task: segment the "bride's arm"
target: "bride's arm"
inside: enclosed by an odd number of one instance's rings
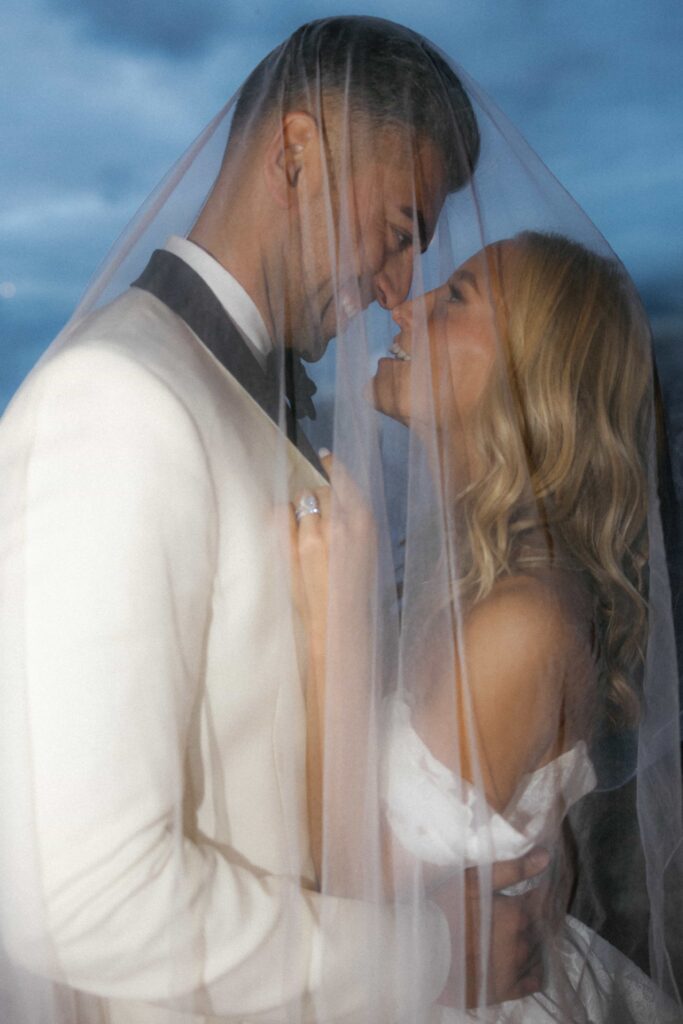
[[[552,586],[531,577],[513,578],[495,587],[491,595],[466,615],[457,637],[454,625],[434,626],[434,636],[444,638],[432,645],[431,660],[420,699],[413,711],[413,726],[435,758],[465,780],[481,789],[492,809],[504,811],[522,776],[561,752],[565,684],[573,666],[578,686],[582,659],[581,640]]]
[[[374,578],[375,556],[374,525],[358,494],[344,507],[354,489],[338,466],[333,474],[330,460],[325,462],[334,485],[339,486],[337,514],[332,516],[330,489],[315,492],[322,515],[305,515],[297,525],[292,515],[295,600],[307,632],[308,661],[306,677],[308,814],[312,853],[317,876],[326,886],[342,895],[367,897],[356,840],[366,792],[367,774],[361,751],[354,749],[354,739],[366,735],[372,708],[371,687],[367,675],[370,622],[369,596]],[[533,849],[523,858],[494,864],[482,878],[475,868],[450,880],[451,870],[420,863],[420,877],[445,915],[456,947],[465,938],[468,994],[473,999],[479,990],[481,945],[476,928],[463,929],[463,894],[471,923],[478,921],[482,913],[480,906],[489,907],[491,944],[487,970],[490,1001],[518,998],[538,989],[543,978],[532,937],[533,923],[527,902],[494,896],[496,892],[543,872],[550,860],[545,850]],[[378,823],[378,851],[381,857],[381,895],[389,899],[400,897],[403,887],[415,882],[416,860],[399,846],[384,815]],[[325,722],[331,719],[330,703],[340,700],[334,716],[334,743],[348,745],[344,768],[343,800],[323,799],[326,750]],[[436,743],[447,738],[437,720],[439,688],[432,688],[420,710],[420,727],[426,737],[433,731]],[[344,684],[342,693],[326,693],[328,664],[343,659]],[[462,981],[457,968],[442,995],[442,1002],[462,1001]],[[330,549],[344,552],[342,579],[335,571],[330,585]],[[330,853],[334,860],[334,870],[329,872]],[[323,865],[323,825],[326,861]],[[323,824],[324,803],[328,812]],[[333,621],[332,637],[327,627]],[[450,688],[452,706],[453,679]]]
[[[354,848],[352,833],[360,812],[367,780],[364,745],[345,763],[343,813],[340,799],[327,799],[336,811],[323,819],[326,757],[328,762],[327,785],[334,788],[329,765],[332,759],[329,737],[326,745],[326,724],[334,719],[334,755],[338,757],[343,746],[348,750],[367,731],[371,713],[372,696],[369,674],[371,600],[376,564],[374,519],[348,474],[328,456],[322,460],[333,483],[334,497],[329,487],[316,491],[315,498],[321,514],[306,514],[297,522],[292,517],[295,601],[305,628],[307,643],[306,692],[307,730],[306,768],[309,827],[312,857],[318,880],[323,876],[323,826],[325,830],[326,848],[335,852],[335,876],[343,877],[346,896],[356,893],[358,865],[351,862]],[[330,553],[334,562],[330,588]],[[328,687],[329,678],[340,685]]]
[[[307,634],[307,780],[309,825],[313,860],[319,880],[322,872],[323,826],[326,850],[334,851],[337,878],[343,878],[345,895],[356,893],[358,864],[353,864],[354,840],[367,785],[366,748],[356,746],[357,737],[366,735],[373,712],[369,668],[371,610],[369,600],[376,567],[375,532],[372,517],[344,469],[328,459],[325,467],[334,478],[335,508],[328,487],[316,493],[322,515],[307,515],[296,525],[293,518],[296,599]],[[459,664],[455,652],[432,642],[430,663],[424,665],[423,698],[413,710],[413,726],[435,757],[463,778],[482,788],[492,807],[504,808],[521,775],[535,766],[557,736],[562,649],[562,617],[546,593],[521,583],[499,589],[495,598],[483,603],[466,621],[460,641],[466,656]],[[378,836],[384,894],[390,896],[414,879],[415,859],[399,845],[383,815]],[[332,760],[325,735],[325,723],[334,720],[335,757],[344,752],[343,800],[327,799],[327,818],[323,824],[325,758]],[[520,860],[493,866],[493,888],[500,889],[539,870],[531,858],[527,869]],[[429,887],[443,882],[451,870],[421,863],[422,881]],[[343,679],[343,692],[327,692],[327,676],[331,669],[335,680]],[[330,549],[343,557],[335,561],[330,598]],[[451,636],[452,631],[437,628],[433,635]]]

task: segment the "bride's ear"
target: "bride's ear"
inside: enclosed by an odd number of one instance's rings
[[[323,179],[321,161],[320,133],[315,119],[308,112],[289,112],[279,123],[266,149],[265,179],[269,191],[279,206],[286,208],[299,203],[304,193],[310,201],[320,190]]]

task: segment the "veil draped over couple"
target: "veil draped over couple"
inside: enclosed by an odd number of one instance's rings
[[[634,286],[604,240],[491,102],[437,47],[406,28],[371,18],[345,16],[306,24],[267,57],[161,183],[114,248],[71,320],[21,387],[0,424],[0,721],[0,1015],[5,1024],[252,1024],[454,1024],[465,1021],[590,1024],[683,1021],[683,882],[678,675],[666,537],[666,449],[648,326]]]

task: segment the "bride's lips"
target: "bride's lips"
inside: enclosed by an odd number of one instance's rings
[[[401,343],[402,337],[402,333],[393,338],[392,344],[390,345],[389,352],[395,359],[402,361],[411,361],[412,357],[410,353],[405,349]]]

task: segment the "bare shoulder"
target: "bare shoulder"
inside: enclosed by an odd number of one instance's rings
[[[584,675],[589,639],[585,599],[573,581],[560,573],[541,576],[520,576],[498,582],[489,595],[466,613],[454,652],[437,643],[431,653],[431,682],[417,728],[428,741],[434,755],[467,779],[482,778],[491,805],[503,809],[523,774],[535,769],[560,752],[564,742],[566,696],[576,678]],[[458,748],[453,742],[454,714],[460,736]]]
[[[479,756],[488,765],[489,795],[498,806],[504,806],[521,774],[530,771],[558,753],[563,743],[563,721],[566,695],[579,668],[586,642],[575,600],[558,579],[518,577],[500,583],[467,617],[464,629],[466,684],[470,692],[478,731]]]
[[[515,653],[525,665],[539,659],[560,658],[575,647],[581,620],[577,598],[558,579],[527,576],[516,576],[497,583],[490,594],[470,611],[465,620],[465,639],[480,650],[497,648],[502,652]]]

